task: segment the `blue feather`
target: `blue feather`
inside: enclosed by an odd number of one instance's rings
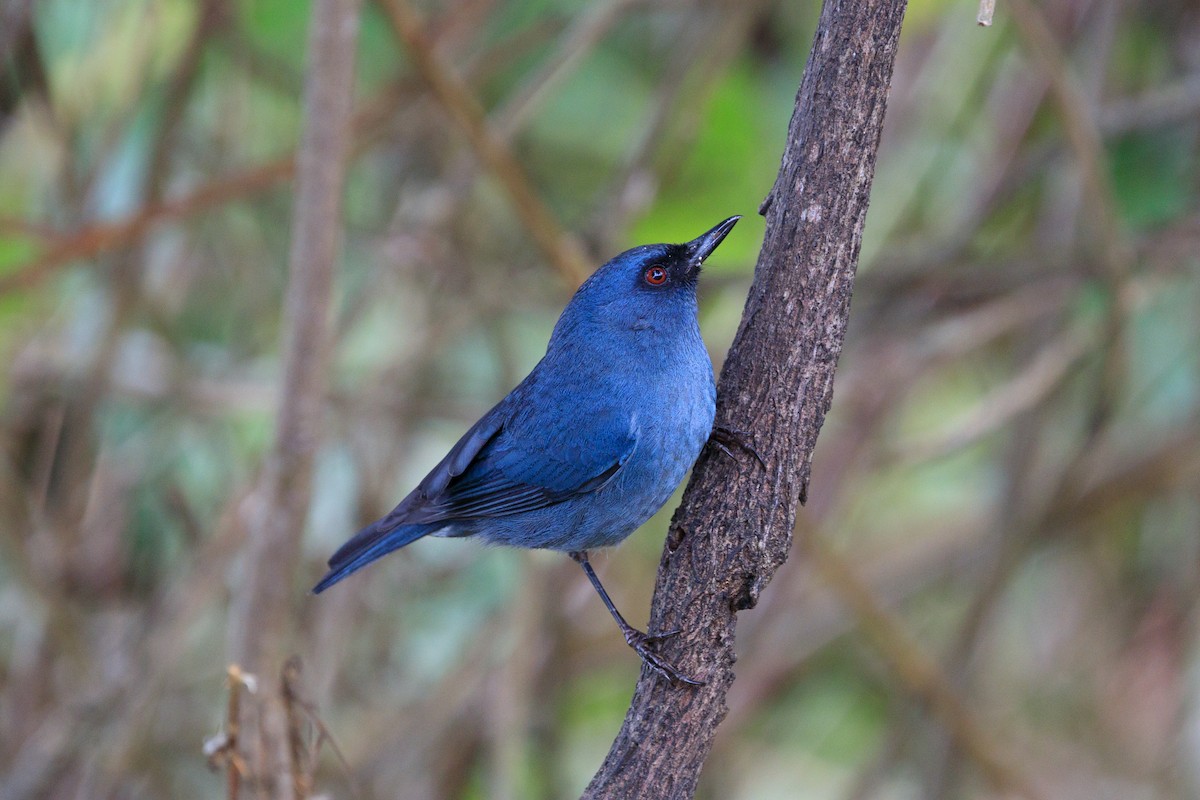
[[[329,561],[329,571],[312,590],[313,594],[318,594],[349,575],[385,555],[431,533],[438,526],[426,525],[405,525],[388,529],[380,527],[380,522],[376,522],[360,531],[334,554]]]
[[[331,558],[328,573],[313,590],[319,592],[376,559],[423,536],[476,536],[497,544],[574,551],[616,544],[651,517],[666,501],[699,454],[711,431],[716,404],[711,364],[698,329],[695,287],[701,261],[734,225],[734,217],[687,245],[648,245],[627,251],[601,267],[579,288],[556,325],[543,359],[523,382],[467,431],[436,467],[390,513],[358,533]]]

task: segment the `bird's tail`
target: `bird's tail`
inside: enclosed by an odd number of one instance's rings
[[[441,526],[430,524],[409,524],[396,527],[385,527],[385,518],[361,530],[333,554],[328,563],[329,571],[314,587],[312,591],[316,595],[356,571],[387,554],[437,530]]]

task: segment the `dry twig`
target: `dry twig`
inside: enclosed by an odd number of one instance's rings
[[[547,259],[572,289],[580,283],[592,272],[582,248],[576,239],[561,227],[557,219],[538,194],[519,162],[500,136],[491,129],[483,109],[469,88],[435,50],[420,18],[406,0],[377,0],[440,104],[466,137],[477,156],[498,179],[512,201],[516,213]]]
[[[869,589],[854,572],[824,541],[818,532],[810,528],[801,537],[805,550],[827,583],[854,612],[864,634],[880,653],[905,689],[926,703],[932,712],[977,765],[984,776],[1000,791],[1017,793],[1029,800],[1040,800],[1043,796],[1009,758],[1001,755],[1004,751],[985,726],[977,721],[936,663],[925,654],[918,643],[906,632],[901,622],[878,603]]]
[[[247,563],[230,615],[232,657],[260,676],[271,675],[252,711],[243,714],[243,730],[251,720],[256,723],[251,730],[262,750],[264,764],[256,776],[273,796],[284,800],[299,796],[303,787],[295,782],[296,768],[278,674],[288,638],[294,571],[311,495],[311,477],[321,424],[327,368],[330,359],[333,274],[340,244],[342,199],[351,134],[354,67],[360,0],[317,0],[310,23],[309,69],[304,102],[305,124],[297,159],[297,185],[285,312],[284,378],[273,447],[251,503]]]
[[[168,220],[177,220],[268,189],[289,179],[294,171],[293,159],[288,157],[224,178],[217,179],[181,197],[147,205],[129,217],[115,222],[93,224],[67,235],[41,255],[0,278],[0,295],[36,286],[60,268],[76,260],[85,259],[133,243],[155,226]]]
[[[977,16],[977,24],[983,27],[990,27],[993,23],[993,19],[995,8],[995,0],[980,0],[979,10]]]

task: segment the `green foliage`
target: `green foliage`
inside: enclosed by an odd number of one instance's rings
[[[1194,156],[1194,136],[1182,131],[1169,130],[1123,137],[1117,141],[1111,152],[1115,196],[1124,219],[1131,228],[1137,230],[1166,224],[1195,207],[1197,202],[1196,188],[1197,178]]]
[[[698,220],[718,220],[735,212],[752,218],[775,180],[779,161],[770,154],[780,148],[790,114],[790,103],[781,103],[783,76],[770,74],[743,62],[729,72],[717,83],[692,147],[674,179],[662,189],[661,200],[641,219],[633,235],[637,240],[659,238],[686,240],[694,236]],[[708,263],[710,269],[728,272],[737,264],[742,273],[758,251],[754,237],[731,236]]]

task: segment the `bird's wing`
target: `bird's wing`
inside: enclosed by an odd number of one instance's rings
[[[538,510],[599,489],[613,479],[637,446],[636,420],[606,405],[603,399],[584,400],[565,411],[527,402],[528,382],[492,409],[465,434],[411,494],[386,516],[360,531],[330,558],[330,571],[314,589],[317,593],[376,559],[423,536],[448,528],[447,523],[474,521]]]
[[[438,469],[421,485],[426,491],[419,504],[406,509],[404,522],[427,523],[505,516],[544,508],[603,487],[613,478],[635,449],[637,440],[633,420],[626,414],[600,409],[588,414],[573,415],[573,419],[519,421],[509,426],[508,415],[501,414],[498,426],[477,424],[447,457],[444,481]]]
[[[433,531],[419,523],[437,521],[426,518],[431,499],[443,496],[448,486],[468,469],[479,454],[500,432],[508,417],[511,400],[506,398],[481,418],[455,445],[424,479],[418,487],[387,515],[359,531],[329,559],[330,570],[313,590],[319,592],[385,554]]]
[[[435,468],[426,476],[418,487],[418,492],[425,498],[433,498],[441,495],[450,483],[465,472],[481,452],[502,429],[507,417],[506,403],[502,402],[496,406],[470,428]]]

